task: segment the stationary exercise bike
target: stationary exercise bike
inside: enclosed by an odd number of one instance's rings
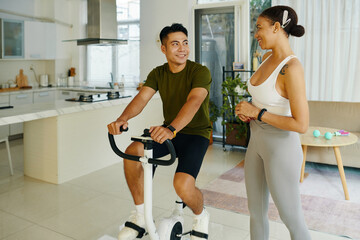
[[[143,143],[144,147],[144,157],[126,154],[117,148],[113,134],[108,133],[108,137],[112,148],[115,153],[124,159],[141,162],[144,170],[144,192],[145,222],[147,230],[146,234],[143,228],[137,228],[137,225],[133,226],[128,226],[139,232],[138,239],[147,234],[149,235],[151,240],[180,240],[182,236],[183,236],[192,232],[183,233],[183,224],[184,222],[182,214],[184,205],[181,199],[178,197],[174,211],[170,217],[161,219],[157,229],[154,223],[152,213],[152,190],[153,164],[165,166],[169,166],[175,162],[176,156],[174,146],[170,140],[166,140],[165,143],[170,153],[170,160],[153,159],[153,153],[152,149],[153,141],[150,136],[149,129],[145,129],[143,136],[135,137],[131,137],[131,140]],[[128,129],[123,129],[121,126],[120,131],[125,133]]]

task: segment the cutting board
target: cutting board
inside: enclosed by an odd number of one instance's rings
[[[21,88],[21,87],[25,87],[28,86],[28,80],[27,76],[23,74],[23,69],[20,69],[19,73],[20,74],[16,76],[16,82],[17,86]]]
[[[29,89],[33,88],[30,86],[25,86],[23,87],[19,88],[21,87],[10,88],[0,89],[0,92],[3,92],[16,91]]]

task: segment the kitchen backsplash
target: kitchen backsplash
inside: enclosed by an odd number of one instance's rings
[[[23,72],[28,78],[28,82],[30,86],[38,86],[39,84],[38,82],[41,74],[48,74],[49,84],[54,85],[55,81],[55,64],[53,60],[39,60],[35,61],[23,60],[0,60],[0,84],[5,83],[14,83],[17,75],[19,74],[19,70],[23,68]],[[34,69],[37,76],[37,80],[36,82],[34,72],[30,70],[31,66]]]

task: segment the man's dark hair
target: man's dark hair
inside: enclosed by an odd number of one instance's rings
[[[188,36],[188,32],[187,30],[182,24],[178,23],[174,23],[170,26],[167,26],[162,29],[160,33],[160,36],[161,44],[164,44],[164,40],[167,38],[168,34],[175,32],[182,32],[187,36]]]

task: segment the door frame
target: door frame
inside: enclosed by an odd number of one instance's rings
[[[234,14],[234,52],[234,61],[239,62],[243,62],[245,69],[249,69],[251,67],[250,62],[250,15],[249,6],[250,8],[249,0],[242,0],[238,1],[234,1],[214,3],[204,4],[195,4],[192,11],[193,33],[195,43],[192,50],[195,54],[195,59],[199,59],[201,51],[201,47],[199,41],[201,34],[198,28],[197,24],[199,21],[198,17],[197,12],[210,14],[213,13],[227,13],[233,10]]]

